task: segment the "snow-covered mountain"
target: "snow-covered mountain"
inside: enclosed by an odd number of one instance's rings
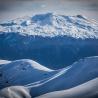
[[[81,39],[90,38],[98,38],[98,27],[95,22],[91,21],[90,21],[86,18],[80,15],[74,16],[69,16],[59,15],[52,13],[47,13],[45,14],[41,14],[30,17],[24,17],[20,18],[10,21],[9,21],[5,23],[1,23],[0,26],[0,31],[3,32],[18,32],[24,35],[26,34],[30,35],[34,35],[46,37],[46,36],[50,37],[59,36],[57,35],[61,36],[65,36],[63,35],[76,38],[83,38]]]
[[[47,66],[50,68],[56,69],[65,67],[82,58],[90,56],[97,56],[98,54],[98,25],[93,21],[89,20],[86,18],[80,15],[72,16],[68,16],[60,15],[52,13],[48,13],[44,14],[41,14],[35,15],[31,17],[24,17],[9,21],[2,23],[0,23],[0,59],[15,60],[20,59],[24,59],[24,58],[28,59],[32,59],[38,62],[43,65]]]

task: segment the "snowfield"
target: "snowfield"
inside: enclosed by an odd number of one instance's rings
[[[98,98],[98,26],[96,22],[91,20],[89,20],[85,17],[80,15],[72,16],[59,15],[57,14],[51,13],[48,13],[44,14],[40,14],[34,15],[31,17],[28,16],[0,23],[0,98]]]
[[[5,83],[2,88],[3,88],[0,93],[4,95],[8,91],[9,94],[10,90],[15,89],[14,92],[16,94],[15,96],[19,93],[25,94],[26,93],[21,93],[26,89],[28,89],[29,93],[27,91],[27,95],[28,94],[34,98],[34,97],[39,96],[46,93],[49,93],[49,95],[48,97],[48,94],[44,95],[40,98],[44,98],[43,96],[46,96],[46,98],[56,98],[58,95],[59,94],[60,98],[73,98],[71,97],[76,98],[73,96],[78,96],[82,95],[86,98],[85,96],[88,96],[89,98],[90,94],[92,95],[90,96],[96,95],[96,96],[98,95],[97,86],[98,78],[97,80],[98,74],[98,57],[91,57],[83,59],[82,59],[74,63],[70,66],[69,67],[58,70],[53,71],[48,69],[47,73],[46,74],[48,75],[44,76],[45,72],[42,72],[46,70],[43,69],[43,67],[39,67],[44,70],[40,72],[39,70],[38,72],[34,71],[33,67],[29,68],[32,70],[33,74],[28,72],[27,70],[24,70],[24,72],[21,72],[21,69],[17,68],[16,67],[16,66],[20,66],[18,67],[23,68],[21,64],[19,61],[14,61],[15,63],[11,62],[13,63],[6,64],[2,66],[3,71],[5,69],[5,73],[1,73],[6,77],[7,77],[5,80],[7,79],[8,81],[8,85],[10,82],[10,86],[17,85],[19,82],[18,86],[19,85],[25,86],[20,88],[23,90],[18,89],[18,87],[13,87],[5,88],[5,86],[8,87],[5,82],[2,83]],[[24,60],[20,60],[21,62],[24,61],[25,68],[26,67],[28,66],[26,61]],[[53,91],[61,91],[58,93],[56,93]],[[2,81],[4,77],[2,75],[1,80]],[[87,95],[88,92],[93,92],[91,93]],[[15,72],[14,67],[17,70]],[[14,65],[17,63],[18,62],[18,65]],[[70,93],[70,92],[72,92],[71,96]],[[52,92],[54,93],[50,93],[48,92]],[[7,66],[8,69],[6,69]],[[37,80],[37,82],[34,81]],[[94,91],[95,89],[96,91],[96,92]],[[11,66],[13,67],[8,67]],[[19,70],[18,72],[17,69]],[[32,83],[27,83],[30,82]],[[78,97],[81,98],[83,97]],[[28,59],[27,61],[29,61]],[[13,96],[12,98],[14,98]],[[27,98],[29,98],[28,96]],[[65,91],[62,91],[63,90]]]

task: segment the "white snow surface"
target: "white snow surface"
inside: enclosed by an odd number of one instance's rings
[[[95,57],[90,57],[82,59],[76,62],[69,66],[69,67],[58,70],[53,71],[55,70],[48,69],[48,71],[44,70],[38,70],[40,69],[35,70],[34,67],[30,67],[30,66],[34,66],[27,62],[34,62],[32,61],[27,59],[19,60],[14,61],[8,64],[2,64],[0,65],[1,71],[4,76],[0,77],[1,78],[0,81],[5,87],[9,87],[6,89],[7,88],[1,87],[5,89],[2,89],[0,92],[2,96],[3,93],[3,97],[5,95],[4,92],[5,94],[8,90],[8,94],[14,94],[15,92],[15,96],[17,96],[17,94],[23,96],[25,93],[22,93],[26,91],[26,89],[30,91],[26,93],[29,97],[25,97],[28,98],[30,98],[31,95],[32,98],[39,96],[42,98],[75,98],[75,96],[82,98],[78,96],[83,96],[83,98],[86,98],[85,96],[87,95],[87,98],[90,98],[89,96],[98,95],[98,74],[98,56],[93,56]],[[25,86],[19,89],[16,87],[20,85],[23,86]],[[10,87],[7,86],[16,86],[10,88]],[[7,79],[8,83],[6,83],[6,81]],[[12,91],[13,89],[14,88],[14,91]],[[48,92],[54,92],[52,93],[51,93]],[[46,94],[45,93],[48,93],[50,94]],[[22,97],[21,97],[19,98],[24,98]],[[43,68],[42,66],[41,69]],[[54,91],[59,91],[57,92]],[[22,92],[21,90],[22,88]],[[1,91],[3,90],[3,92]],[[20,94],[21,92],[22,94]],[[58,95],[59,93],[59,97]],[[12,98],[14,98],[13,96]],[[14,97],[16,98],[18,97]],[[41,95],[43,96],[40,96]]]
[[[80,15],[72,16],[68,16],[60,15],[52,13],[45,13],[47,14],[43,14],[33,15],[32,17],[26,16],[28,17],[17,18],[17,19],[6,22],[0,24],[0,30],[1,34],[3,32],[7,33],[11,32],[15,32],[15,33],[17,32],[25,36],[25,34],[32,35],[34,35],[46,37],[46,36],[50,37],[59,36],[57,35],[62,36],[67,36],[76,38],[80,38],[84,39],[89,38],[98,38],[98,26],[95,21],[89,20],[86,18]]]
[[[26,88],[22,86],[12,86],[10,87],[4,88],[4,89],[0,91],[0,98],[31,98],[30,93],[29,95],[29,90]]]
[[[94,56],[96,57],[90,57],[83,59],[80,60],[76,62],[70,66],[61,70],[56,74],[44,80],[41,80],[41,81],[29,84],[25,87],[28,87],[30,89],[31,87],[31,92],[33,93],[31,93],[33,97],[44,94],[50,92],[62,90],[69,89],[82,84],[95,78],[98,77],[98,57]]]
[[[57,91],[48,93],[37,97],[35,98],[95,98],[96,95],[96,98],[97,98],[98,94],[98,78],[94,78],[96,79],[93,79],[87,82],[80,85],[67,90]],[[13,86],[5,88],[0,91],[0,98],[25,98],[23,97],[28,98],[32,98],[30,94],[30,90],[28,88],[21,86]]]

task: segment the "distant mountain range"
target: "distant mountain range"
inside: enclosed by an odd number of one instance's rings
[[[19,33],[25,35],[25,34],[29,35],[33,35],[33,36],[35,35],[44,37],[48,36],[47,37],[62,36],[64,36],[64,35],[69,37],[86,39],[87,38],[98,38],[98,27],[94,21],[91,21],[87,19],[87,18],[80,15],[74,16],[69,16],[59,15],[52,13],[47,13],[45,14],[40,14],[30,17],[26,17],[18,18],[14,20],[8,21],[4,23],[1,23],[0,26],[0,32],[6,32],[6,33],[10,32]]]

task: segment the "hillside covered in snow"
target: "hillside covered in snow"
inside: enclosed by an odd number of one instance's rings
[[[53,69],[57,69],[66,67],[67,66],[80,59],[85,57],[98,55],[98,25],[93,21],[88,20],[87,18],[80,15],[72,16],[68,16],[60,15],[52,13],[47,13],[45,14],[41,14],[35,15],[31,17],[24,17],[5,22],[1,23],[0,24],[0,59],[15,60],[20,59],[24,59],[24,58],[28,59],[32,59],[40,63],[41,64]]]
[[[64,68],[60,70],[55,70],[55,71],[45,68],[42,66],[36,63],[31,64],[32,66],[30,69],[28,67],[27,62],[23,60],[17,61],[12,62],[4,65],[0,65],[3,72],[2,71],[1,81],[4,79],[9,82],[6,83],[10,85],[9,86],[17,86],[15,87],[6,88],[4,87],[8,87],[4,81],[1,83],[5,84],[1,86],[3,87],[1,88],[5,88],[1,90],[0,93],[3,96],[8,96],[10,92],[15,92],[10,94],[12,94],[12,96],[22,95],[23,96],[28,95],[32,97],[25,97],[28,98],[33,98],[35,97],[46,93],[50,93],[48,94],[47,94],[37,98],[75,98],[75,96],[78,96],[80,98],[94,98],[91,96],[97,96],[98,94],[98,88],[97,90],[98,82],[98,78],[97,80],[98,74],[98,57],[90,57],[88,58],[82,59],[74,63],[70,66],[66,68]],[[21,71],[23,67],[22,65],[21,67],[21,62],[25,62],[24,63],[26,70],[22,71]],[[37,68],[39,65],[40,69],[35,68],[34,65],[35,64],[36,64]],[[17,88],[19,81],[21,86],[19,87],[20,89]],[[29,72],[33,72],[32,73],[28,73],[28,69],[29,69]],[[26,60],[29,62],[31,62],[30,60]],[[31,82],[32,83],[28,83],[27,81]],[[53,91],[58,91],[60,92],[55,92]],[[48,92],[52,92],[54,93],[51,93]],[[9,67],[8,68],[8,69],[5,68]],[[46,75],[46,76],[43,75],[47,74]],[[37,81],[37,82],[35,81],[36,79]],[[41,69],[42,71],[39,70]],[[33,70],[38,70],[36,71]],[[60,97],[57,96],[62,96]],[[20,98],[22,98],[21,96]],[[19,68],[16,68],[17,67]],[[15,69],[17,70],[14,70]],[[47,72],[44,72],[45,71]],[[22,87],[23,86],[25,87]],[[10,90],[7,90],[8,89]],[[91,93],[88,93],[89,92]]]
[[[41,96],[35,98],[97,98],[98,96],[98,91],[97,93],[98,89],[98,78],[91,80],[81,85],[75,87],[67,90],[57,91],[45,94]]]

